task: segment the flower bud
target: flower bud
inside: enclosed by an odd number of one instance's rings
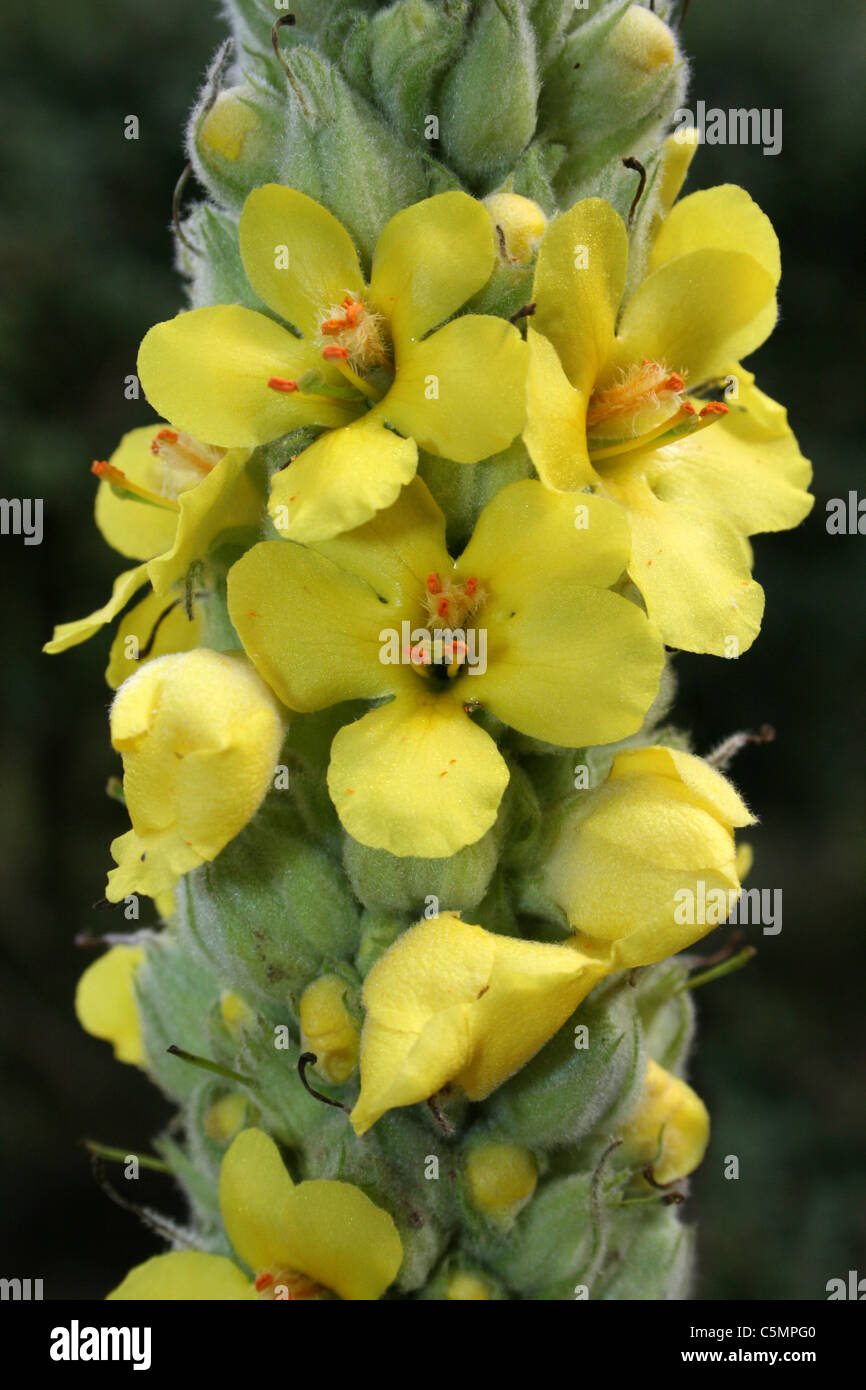
[[[618,753],[606,783],[581,797],[562,818],[541,875],[543,890],[566,914],[581,949],[609,953],[616,969],[650,964],[675,953],[699,939],[726,917],[740,891],[735,862],[733,827],[753,823],[753,818],[727,779],[700,759],[670,747],[651,747]]]
[[[407,912],[416,916],[424,910],[435,916],[440,908],[459,911],[472,909],[483,899],[498,861],[497,837],[492,829],[482,839],[447,858],[429,859],[408,856],[401,857],[363,845],[346,834],[344,848],[344,866],[355,893],[367,909],[389,912]]]
[[[81,1026],[91,1035],[110,1042],[117,1060],[141,1067],[145,1065],[139,1014],[134,988],[135,979],[144,957],[143,947],[118,945],[111,948],[89,966],[78,981],[75,997],[75,1012]]]
[[[474,1145],[467,1155],[464,1173],[468,1199],[477,1210],[499,1219],[507,1219],[516,1215],[532,1196],[537,1182],[537,1168],[531,1152],[527,1149],[513,1144],[498,1142],[483,1142]]]
[[[570,152],[555,181],[562,205],[568,206],[588,192],[580,185],[623,155],[640,155],[645,147],[651,147],[679,104],[684,90],[685,66],[670,28],[655,14],[641,5],[631,5],[618,19],[615,11],[581,27],[563,45],[558,57],[545,74],[539,126],[547,139],[565,144]]]
[[[134,828],[112,842],[111,851],[119,867],[109,874],[106,896],[114,903],[135,892],[155,897],[172,888],[184,873],[216,857],[254,815],[268,789],[284,734],[283,712],[272,692],[245,658],[204,649],[155,658],[122,684],[112,706],[110,721],[112,744],[123,756],[125,802]]]
[[[457,1268],[452,1271],[448,1277],[444,1295],[445,1301],[489,1301],[492,1295],[490,1282],[481,1273],[465,1268]]]
[[[293,76],[286,114],[282,161],[278,180],[324,203],[350,232],[368,266],[383,225],[399,211],[426,196],[427,182],[422,157],[382,119],[371,105],[355,94],[333,66],[309,48],[294,46],[289,55]]]
[[[514,165],[535,130],[538,89],[534,36],[523,6],[516,0],[485,0],[478,9],[468,43],[445,79],[441,94],[441,142],[448,157],[462,176],[474,181]]]
[[[307,987],[300,1000],[300,1018],[302,1049],[315,1053],[317,1070],[333,1083],[340,1084],[348,1079],[357,1066],[359,1050],[359,1028],[346,1006],[344,997],[347,989],[346,979],[334,974],[320,977]]]
[[[527,1298],[545,1300],[573,1298],[573,1285],[584,1278],[589,1267],[598,1263],[609,1217],[604,1208],[592,1208],[592,1173],[578,1173],[546,1182],[517,1220],[506,1247],[488,1257],[492,1270],[515,1293]]]
[[[694,1239],[693,1229],[682,1224],[676,1214],[676,1206],[657,1205],[629,1207],[621,1210],[612,1229],[609,1241],[609,1250],[615,1250],[618,1258],[610,1261],[606,1270],[595,1282],[591,1291],[593,1300],[620,1301],[673,1301],[688,1298],[693,1265]]]
[[[500,250],[504,245],[504,252],[514,266],[526,267],[531,263],[545,230],[547,223],[544,213],[537,203],[530,199],[513,193],[504,192],[491,195],[483,200],[496,230],[501,234]]]
[[[620,1133],[623,1141],[623,1156],[639,1163],[651,1163],[654,1181],[666,1185],[687,1176],[698,1167],[704,1156],[709,1140],[709,1115],[702,1101],[685,1082],[663,1069],[650,1058],[648,1062],[643,1091],[637,1106],[627,1120]]]
[[[424,133],[425,118],[434,113],[434,90],[436,81],[462,40],[468,6],[465,0],[455,0],[446,7],[427,0],[398,0],[371,18],[369,28],[369,63],[373,86],[379,100],[396,127],[407,136],[417,139]]]
[[[249,1099],[241,1093],[230,1093],[217,1100],[207,1111],[204,1118],[204,1126],[207,1136],[219,1145],[227,1145],[241,1129],[245,1127],[248,1121]]]
[[[189,132],[190,153],[199,178],[222,204],[239,209],[252,189],[274,178],[278,162],[281,132],[281,114],[276,105],[248,86],[237,86],[223,90],[205,113],[194,113]]]

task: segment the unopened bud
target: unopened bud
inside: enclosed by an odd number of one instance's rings
[[[465,1171],[469,1200],[476,1209],[496,1217],[513,1217],[533,1195],[537,1180],[536,1165],[530,1150],[513,1144],[488,1142],[473,1147],[467,1156]]]
[[[340,1084],[349,1077],[357,1065],[359,1049],[359,1030],[345,1003],[346,981],[334,974],[320,977],[306,988],[300,1002],[300,1020],[303,1049],[315,1052],[317,1069],[333,1083]]]
[[[546,218],[538,204],[531,199],[512,193],[498,193],[489,196],[483,200],[497,231],[501,236],[500,248],[514,265],[525,267],[531,263],[546,228]]]
[[[624,1156],[652,1165],[653,1178],[657,1183],[666,1184],[687,1176],[698,1167],[704,1156],[709,1139],[710,1120],[706,1107],[691,1087],[649,1059],[643,1091],[637,1106],[621,1131]]]

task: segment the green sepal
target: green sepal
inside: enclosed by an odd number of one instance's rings
[[[200,1055],[208,1055],[208,1015],[221,994],[218,981],[200,958],[190,957],[173,928],[164,931],[155,939],[147,943],[144,958],[135,976],[135,992],[148,1071],[163,1091],[177,1101],[187,1101],[201,1083],[202,1074],[189,1064],[166,1052],[169,1046],[175,1045]]]
[[[303,832],[298,808],[288,791],[271,791],[255,819],[211,862],[186,875],[177,894],[177,925],[183,941],[213,968],[225,985],[255,999],[283,1001],[338,962],[353,957],[359,940],[359,912],[338,862]]]
[[[635,1105],[645,1077],[646,1054],[639,1014],[624,982],[597,990],[534,1058],[485,1102],[488,1121],[507,1141],[542,1150],[575,1145],[595,1132],[614,1133],[616,1125]]]

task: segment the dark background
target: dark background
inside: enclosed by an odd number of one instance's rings
[[[167,227],[173,183],[182,165],[180,134],[200,76],[223,32],[210,0],[77,0],[61,9],[5,0],[2,267],[5,288],[0,330],[3,496],[45,498],[45,539],[41,548],[0,537],[3,584],[0,857],[3,1199],[9,1221],[0,1275],[44,1278],[46,1298],[100,1298],[133,1263],[156,1250],[153,1238],[99,1193],[77,1141],[83,1135],[141,1149],[170,1112],[146,1079],[80,1031],[72,1014],[73,985],[88,959],[70,943],[76,932],[107,927],[107,915],[89,907],[103,892],[109,840],[124,827],[121,810],[101,794],[104,777],[117,769],[107,739],[104,669],[109,633],[59,658],[39,655],[55,621],[81,615],[103,601],[120,564],[93,527],[90,460],[110,453],[121,433],[151,417],[145,404],[124,401],[123,385],[146,327],[180,307]],[[783,150],[774,158],[753,147],[702,147],[688,188],[734,180],[747,188],[773,219],[783,246],[782,319],[772,339],[751,362],[765,391],[782,400],[817,475],[815,512],[797,533],[756,539],[756,573],[768,592],[767,616],[756,647],[736,662],[681,656],[678,721],[692,727],[701,752],[735,729],[775,725],[777,742],[740,753],[733,775],[764,823],[751,835],[757,862],[749,885],[784,889],[784,931],[758,941],[759,955],[742,974],[698,991],[702,1030],[692,1078],[710,1104],[715,1132],[689,1208],[701,1219],[699,1298],[823,1299],[827,1280],[856,1267],[866,1275],[862,994],[866,947],[862,898],[863,606],[865,537],[826,534],[826,501],[861,485],[864,175],[866,9],[860,0],[693,0],[683,35],[694,65],[689,104],[783,109]],[[140,116],[140,140],[122,137],[128,114]],[[740,1157],[739,1181],[722,1177],[728,1154]],[[144,1193],[166,1207],[159,1178]]]

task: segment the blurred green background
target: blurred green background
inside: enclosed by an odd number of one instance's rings
[[[122,385],[146,327],[180,307],[168,228],[185,114],[223,29],[209,0],[74,0],[61,11],[6,0],[3,16],[3,306],[0,322],[3,496],[45,498],[45,539],[39,547],[0,537],[4,623],[0,780],[2,944],[2,1188],[6,1219],[0,1275],[44,1278],[46,1298],[101,1298],[131,1264],[156,1250],[154,1238],[98,1191],[80,1137],[141,1149],[170,1111],[145,1078],[80,1031],[71,1012],[74,983],[90,957],[71,943],[76,932],[108,928],[108,914],[90,907],[102,894],[110,839],[124,828],[123,811],[103,795],[104,780],[118,767],[107,741],[106,633],[60,658],[39,655],[55,621],[79,616],[104,601],[119,563],[93,528],[91,459],[108,455],[122,432],[151,418],[146,404],[125,401]],[[862,0],[693,0],[683,36],[693,62],[690,105],[782,108],[784,148],[776,158],[753,147],[703,147],[687,187],[742,183],[772,217],[783,246],[782,318],[774,336],[753,361],[764,389],[784,402],[817,475],[815,512],[798,533],[758,539],[756,573],[768,592],[768,613],[757,645],[737,662],[681,656],[678,716],[704,752],[732,730],[774,724],[777,742],[741,753],[733,775],[764,823],[750,836],[757,855],[750,886],[784,889],[784,926],[777,937],[756,938],[759,954],[744,973],[698,991],[702,1030],[692,1078],[713,1110],[714,1138],[689,1206],[701,1227],[698,1298],[823,1299],[827,1279],[866,1265],[863,979],[866,956],[862,894],[864,537],[826,534],[826,500],[862,487],[863,254],[866,9]],[[172,1210],[159,1177],[141,1180],[142,1198]],[[139,116],[140,140],[124,140],[124,117]],[[722,1177],[729,1153],[740,1159],[739,1181]]]

